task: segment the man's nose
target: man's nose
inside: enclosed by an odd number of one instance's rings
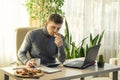
[[[55,34],[57,32],[59,31],[56,29],[54,29]]]

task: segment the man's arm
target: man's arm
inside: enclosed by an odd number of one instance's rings
[[[62,46],[58,47],[58,53],[57,57],[60,62],[63,63],[65,61],[66,57],[65,50],[64,51],[65,45],[65,41],[63,36],[61,34],[62,42]]]
[[[18,56],[21,61],[22,61],[25,65],[28,60],[27,56],[26,55],[30,48],[31,48],[32,43],[32,39],[31,35],[32,37],[31,32],[28,32],[25,37],[22,44],[21,45],[21,46],[18,52]]]
[[[64,63],[65,59],[66,59],[66,55],[64,50],[64,46],[62,46],[58,48],[58,57],[57,55],[58,60],[62,63]]]

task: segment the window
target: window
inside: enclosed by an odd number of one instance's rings
[[[15,45],[15,29],[18,27],[28,27],[28,23],[29,23],[28,21],[29,17],[25,7],[24,8],[23,4],[25,0],[0,0],[0,11],[1,9],[0,16],[0,23],[1,21],[0,26],[0,56],[1,54],[0,59],[0,67],[5,66],[11,65],[9,64],[14,60],[16,55],[15,50],[16,50]]]

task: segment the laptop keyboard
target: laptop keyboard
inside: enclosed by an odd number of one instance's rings
[[[76,67],[79,66],[79,67],[83,65],[84,61],[76,60],[77,61],[73,61],[65,64],[65,66],[71,66],[75,65]]]
[[[86,68],[93,65],[94,63],[87,63],[87,64],[84,64],[84,61],[77,60],[77,61],[72,61],[72,62],[70,62],[64,65],[65,67],[71,67],[71,68],[79,68],[79,69],[84,69]],[[83,64],[84,64],[84,65]]]

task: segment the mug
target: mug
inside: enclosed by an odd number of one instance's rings
[[[33,58],[35,61],[37,67],[39,67],[41,63],[41,62],[40,58]]]

